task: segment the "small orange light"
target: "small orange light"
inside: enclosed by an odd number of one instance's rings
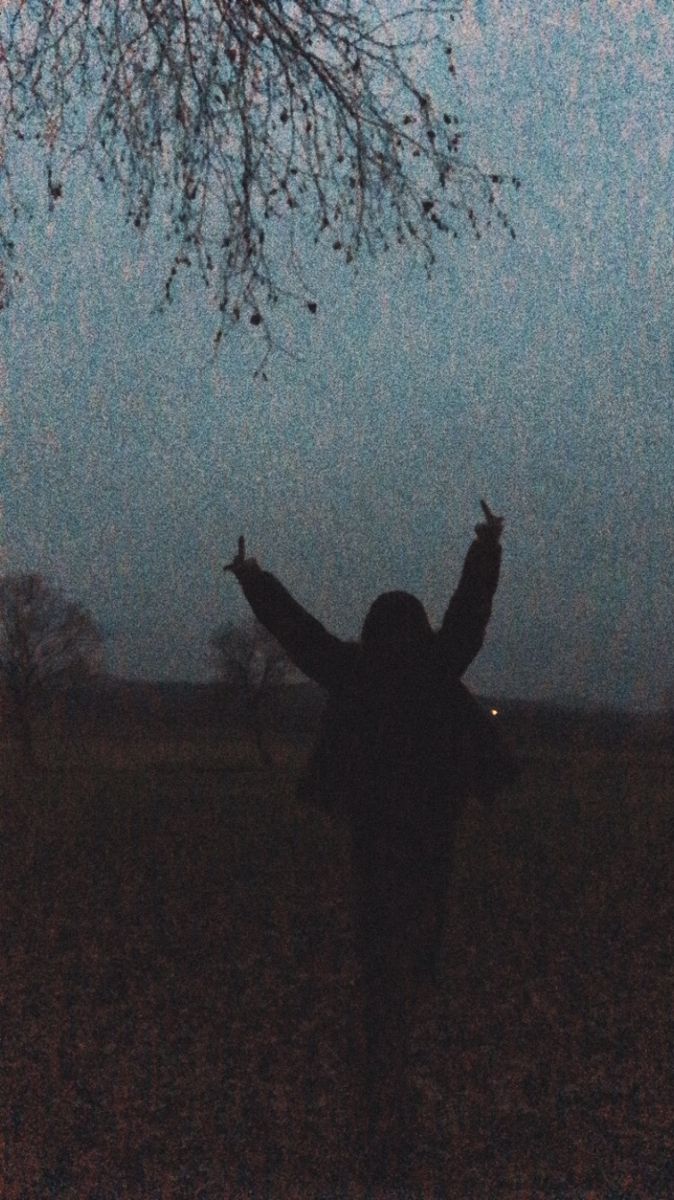
[[[499,712],[499,710],[495,708],[490,708],[490,712],[492,716],[497,716]]]

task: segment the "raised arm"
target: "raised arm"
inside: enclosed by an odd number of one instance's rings
[[[234,573],[255,616],[281,644],[292,661],[301,671],[322,686],[332,691],[340,688],[345,683],[353,660],[355,647],[331,634],[297,602],[276,578],[269,572],[262,570],[254,558],[246,558],[244,537],[239,537],[237,556],[223,570]]]
[[[456,678],[460,678],[481,649],[492,608],[492,601],[498,582],[501,558],[501,547],[499,541],[503,527],[503,519],[494,515],[484,501],[480,501],[486,520],[475,527],[476,536],[467,553],[460,581],[447,609],[438,636],[438,643],[447,671]]]

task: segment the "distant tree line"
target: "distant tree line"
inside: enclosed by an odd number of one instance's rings
[[[0,734],[12,736],[27,763],[35,758],[35,725],[38,717],[46,715],[55,699],[93,682],[104,675],[104,634],[88,609],[34,571],[0,576]],[[207,640],[207,654],[213,675],[223,688],[219,702],[252,736],[260,761],[268,767],[272,761],[268,745],[269,703],[297,678],[297,671],[276,639],[255,619],[238,623],[228,621],[214,628]],[[498,701],[499,720],[518,729],[522,737],[528,729],[536,742],[567,740],[590,728],[601,740],[621,741],[632,727],[631,715],[610,712],[588,714],[577,708],[531,702],[509,701],[505,712]],[[664,692],[658,737],[674,750],[674,686]]]
[[[62,590],[34,571],[0,576],[0,723],[18,744],[26,761],[34,761],[34,729],[37,716],[46,712],[55,698],[101,675],[104,667],[104,633],[85,606],[66,597]],[[215,628],[208,641],[211,665],[233,701],[237,714],[253,735],[260,758],[267,766],[271,760],[265,741],[264,703],[271,693],[289,682],[294,670],[282,647],[258,622],[249,620],[240,625],[230,621]]]

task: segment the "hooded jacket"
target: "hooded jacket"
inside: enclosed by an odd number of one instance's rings
[[[272,574],[257,567],[242,573],[238,580],[257,619],[277,638],[294,664],[329,693],[318,739],[299,794],[328,811],[346,816],[355,826],[385,817],[406,822],[422,806],[433,808],[472,793],[488,800],[515,778],[518,770],[489,718],[460,679],[482,646],[499,575],[502,547],[484,528],[469,547],[458,587],[452,597],[438,632],[432,630],[419,601],[405,593],[385,593],[372,604],[359,642],[341,640],[329,632],[297,602]]]

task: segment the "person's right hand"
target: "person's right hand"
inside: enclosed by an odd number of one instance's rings
[[[499,542],[504,526],[504,518],[493,514],[489,507],[483,499],[480,502],[485,517],[485,521],[476,525],[475,530],[478,537],[489,538]]]
[[[242,534],[238,540],[238,546],[237,553],[231,561],[223,567],[223,572],[226,573],[231,571],[237,579],[249,572],[259,571],[260,569],[256,559],[252,558],[246,558],[245,549],[245,540]]]

